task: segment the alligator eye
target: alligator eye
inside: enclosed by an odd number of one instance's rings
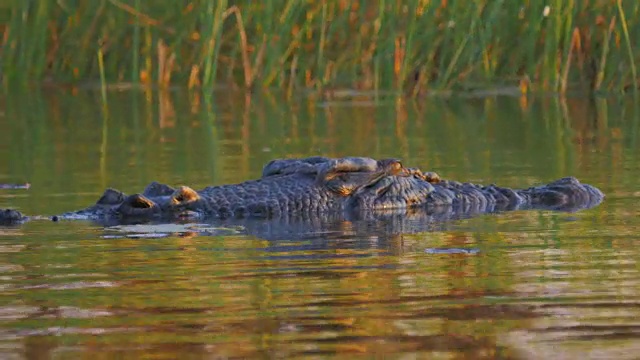
[[[347,196],[351,194],[353,192],[353,188],[348,187],[344,186],[340,186],[337,190],[338,193],[343,196]]]
[[[138,208],[143,209],[150,208],[154,206],[154,203],[148,199],[138,194],[129,197],[128,200],[129,205],[133,208]]]
[[[432,184],[436,184],[442,181],[441,180],[440,176],[437,173],[433,172],[426,172],[428,173],[424,173],[423,176],[425,180],[426,181]]]
[[[186,186],[182,186],[177,190],[175,191],[172,197],[172,201],[174,204],[178,204],[190,202],[198,200],[199,196],[197,192],[191,188]]]
[[[343,196],[349,196],[355,190],[355,186],[352,184],[346,184],[334,182],[328,182],[326,185],[328,189],[334,192],[338,195]]]

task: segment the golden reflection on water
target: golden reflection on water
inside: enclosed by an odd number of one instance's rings
[[[82,91],[73,96],[58,92],[8,97],[1,101],[0,182],[31,182],[31,190],[4,190],[0,195],[0,207],[12,205],[30,214],[50,214],[82,207],[94,201],[106,185],[134,193],[152,181],[202,186],[240,181],[259,176],[263,164],[276,157],[359,155],[402,158],[405,164],[439,172],[444,177],[524,187],[570,174],[602,188],[609,197],[600,207],[573,214],[538,211],[488,215],[427,226],[420,217],[394,233],[390,221],[336,220],[305,234],[305,224],[271,222],[233,226],[200,225],[209,228],[166,227],[153,232],[137,228],[106,229],[85,223],[28,223],[24,227],[0,229],[0,354],[22,357],[174,358],[195,357],[390,356],[418,355],[447,358],[633,357],[639,335],[638,228],[636,201],[638,185],[636,105],[624,101],[544,98],[523,100],[508,98],[460,99],[411,101],[389,97],[287,99],[277,94],[246,95],[215,93],[212,97],[175,91],[110,93],[108,120],[100,110],[99,95]],[[427,249],[471,249],[465,253],[431,252]],[[168,237],[138,236],[159,231]]]

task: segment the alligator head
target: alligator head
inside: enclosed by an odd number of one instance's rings
[[[59,216],[66,219],[90,219],[97,220],[106,219],[134,221],[181,217],[201,217],[201,212],[203,208],[201,196],[194,190],[185,186],[174,189],[167,185],[154,182],[147,186],[142,194],[127,195],[121,191],[108,188],[94,205],[82,210],[66,213]]]

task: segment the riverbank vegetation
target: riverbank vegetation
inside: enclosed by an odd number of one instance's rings
[[[545,91],[564,93],[570,91],[618,92],[636,90],[638,77],[636,65],[640,50],[640,2],[616,0],[551,0],[547,1],[431,0],[392,1],[336,0],[213,1],[77,0],[44,1],[17,0],[0,4],[0,27],[2,31],[1,66],[3,84],[8,85],[49,81],[59,84],[103,83],[124,86],[141,84],[165,87],[176,85],[211,90],[220,85],[249,88],[320,89],[389,90],[415,95],[427,92],[471,91],[490,88],[511,89],[516,92]]]

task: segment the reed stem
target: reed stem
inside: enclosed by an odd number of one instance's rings
[[[404,1],[325,0],[321,1],[276,0],[265,2],[238,0],[167,2],[160,3],[137,0],[102,0],[85,2],[63,1],[13,1],[0,28],[3,35],[0,62],[5,84],[9,78],[24,84],[46,78],[68,81],[125,81],[197,87],[210,91],[220,84],[242,87],[321,88],[346,88],[366,90],[398,90],[415,96],[434,90],[461,90],[482,87],[517,86],[527,79],[527,91],[565,92],[585,84],[592,90],[636,91],[637,71],[635,59],[640,57],[640,48],[634,45],[640,38],[640,7],[636,2],[617,0],[614,8],[605,1],[556,0],[520,2],[501,0],[437,1],[415,0]],[[99,38],[106,42],[97,53],[92,45]]]

